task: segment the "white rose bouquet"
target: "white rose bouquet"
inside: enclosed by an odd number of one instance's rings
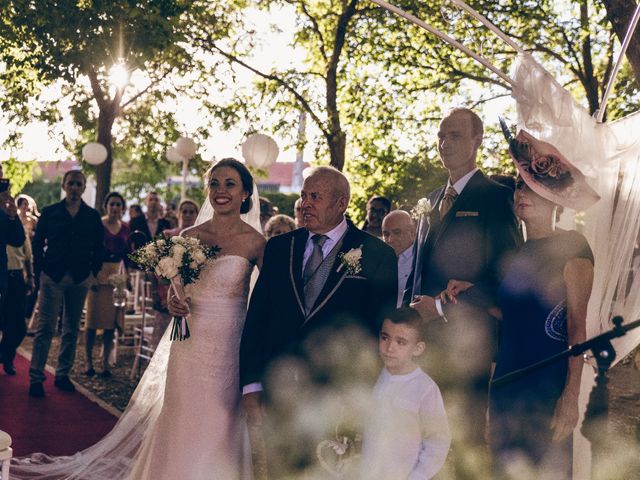
[[[130,254],[130,258],[144,271],[152,273],[170,281],[177,295],[181,300],[185,300],[184,286],[195,282],[198,278],[208,259],[215,258],[220,249],[218,246],[206,247],[197,238],[175,236],[170,238],[164,237],[159,237]],[[185,317],[174,317],[171,335],[171,340],[184,340],[190,336],[187,320]]]

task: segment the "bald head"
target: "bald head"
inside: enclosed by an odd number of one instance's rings
[[[382,224],[383,241],[392,247],[398,256],[413,244],[415,237],[415,227],[410,214],[405,211],[399,210],[394,210],[384,217]]]

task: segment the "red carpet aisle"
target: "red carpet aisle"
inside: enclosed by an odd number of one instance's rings
[[[33,398],[28,395],[29,382],[28,375],[29,362],[19,354],[15,360],[17,376],[8,376],[0,369],[0,429],[10,434],[13,440],[14,456],[22,456],[35,452],[42,452],[52,455],[69,455],[93,445],[113,428],[117,418],[78,392],[68,393],[56,389],[53,384],[53,376],[47,372],[47,380],[44,384],[47,395],[43,398]]]

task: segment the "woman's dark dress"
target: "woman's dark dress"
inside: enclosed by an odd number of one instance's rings
[[[523,368],[567,349],[566,294],[563,273],[566,263],[573,258],[585,258],[593,262],[593,254],[585,238],[575,231],[563,231],[549,237],[527,241],[511,261],[498,291],[498,301],[503,315],[498,353],[494,378],[498,378],[515,370]],[[571,439],[561,443],[551,443],[552,431],[550,426],[556,404],[565,386],[568,362],[563,360],[532,373],[507,385],[490,389],[490,416],[491,446],[498,465],[507,463],[514,458],[513,454],[523,455],[535,465],[552,463],[559,479],[570,475],[572,462]]]

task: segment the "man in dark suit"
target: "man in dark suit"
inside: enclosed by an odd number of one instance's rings
[[[429,223],[423,222],[416,239],[414,253],[414,268],[405,293],[405,301],[418,311],[427,323],[429,342],[427,371],[442,388],[445,401],[455,439],[457,429],[458,437],[475,444],[482,443],[486,405],[486,394],[494,352],[496,322],[487,312],[495,297],[501,263],[507,253],[519,245],[520,236],[513,210],[512,191],[488,179],[476,166],[477,153],[483,139],[483,125],[481,119],[470,109],[458,108],[450,112],[441,122],[438,133],[438,148],[442,161],[450,176],[448,182],[428,196],[433,207]],[[460,280],[472,283],[474,287],[455,304],[442,302],[438,296],[447,286],[449,280]]]
[[[145,203],[147,211],[145,216],[139,216],[131,219],[129,225],[131,233],[137,231],[144,233],[147,242],[150,241],[165,230],[172,228],[170,222],[163,218],[160,218],[161,210],[161,205],[158,193],[151,191],[145,199]]]
[[[329,345],[355,325],[376,336],[384,314],[395,306],[397,287],[396,257],[392,249],[380,240],[358,229],[344,215],[350,199],[350,187],[345,175],[330,167],[317,167],[305,179],[301,193],[304,228],[271,238],[266,246],[263,266],[251,298],[240,349],[240,380],[243,387],[243,400],[251,424],[261,424],[262,418],[263,382],[269,397],[270,412],[278,412],[277,398],[284,389],[295,393],[301,377],[310,378],[313,385],[329,385],[352,380],[339,378],[337,364],[353,363],[354,358],[335,358]],[[294,462],[301,469],[310,459],[308,453],[301,453]],[[291,368],[272,368],[285,358],[290,360],[287,365],[296,364]],[[294,414],[286,409],[278,421],[289,422]],[[301,400],[297,394],[292,394],[284,401]],[[276,461],[287,455],[278,449]],[[315,445],[305,445],[315,456]],[[272,382],[274,370],[281,381]],[[363,348],[362,344],[351,345],[352,349]],[[305,442],[294,442],[297,448]],[[313,345],[312,353],[307,348]]]

